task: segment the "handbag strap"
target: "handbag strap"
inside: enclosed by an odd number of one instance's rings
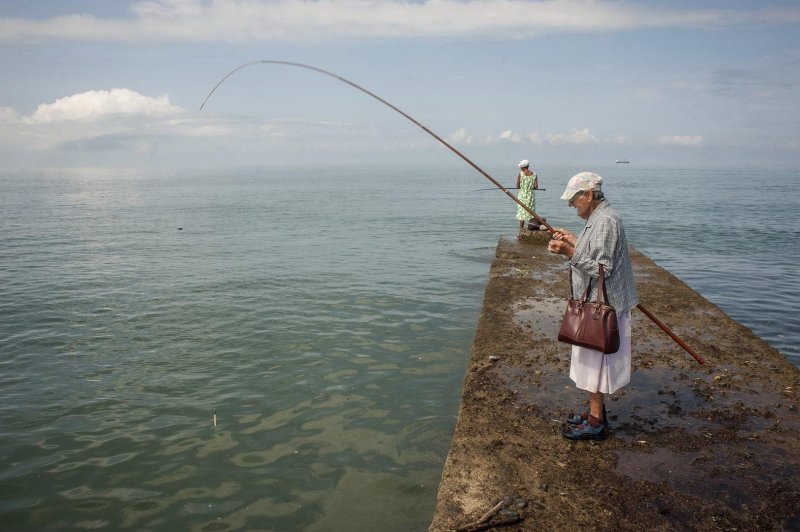
[[[596,302],[608,304],[608,297],[605,284],[605,273],[603,264],[599,263],[599,273],[598,290]]]
[[[602,303],[608,304],[608,297],[605,282],[605,276],[604,267],[600,262],[599,267],[598,293],[596,301]],[[592,277],[590,277],[585,290],[580,299],[582,301],[587,301],[590,293]],[[569,271],[570,293],[570,298],[573,298],[574,292],[573,281],[572,266],[570,265]]]
[[[587,302],[589,297],[591,286],[591,276],[586,288],[580,298],[580,301]],[[570,298],[571,300],[574,296],[573,280],[572,269],[571,264],[569,270],[570,292]]]

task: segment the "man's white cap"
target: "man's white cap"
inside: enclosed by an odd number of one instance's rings
[[[523,160],[519,162],[519,166],[520,168],[524,168],[529,167],[529,163],[530,164],[528,160]]]
[[[572,199],[578,192],[592,190],[600,190],[604,179],[600,175],[590,172],[581,172],[572,177],[569,181],[566,189],[561,196],[561,199],[566,200]]]

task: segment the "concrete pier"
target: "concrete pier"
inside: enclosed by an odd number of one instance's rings
[[[565,259],[546,252],[547,233],[522,232],[522,237],[502,237],[491,269],[465,379],[457,424],[440,483],[432,531],[452,530],[478,519],[500,499],[510,496],[515,502],[498,518],[517,515],[523,519],[505,530],[800,530],[800,371],[771,346],[644,255],[632,249],[638,293],[643,304],[707,360],[702,367],[640,312],[634,311],[632,383],[606,399],[611,429],[603,442],[569,442],[559,434],[567,413],[586,410],[587,393],[576,389],[568,377],[569,347],[555,340],[569,289]]]

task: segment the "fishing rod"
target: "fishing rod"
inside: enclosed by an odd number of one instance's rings
[[[497,188],[495,187],[491,187],[487,188],[483,188],[474,190],[472,191],[476,191],[497,190]],[[507,190],[517,190],[521,187],[508,187]],[[536,191],[546,191],[546,189],[542,188],[538,188],[532,190]]]
[[[320,68],[305,64],[296,62],[277,60],[257,60],[240,65],[227,74],[213,87],[200,106],[200,111],[219,86],[235,73],[247,67],[259,64],[272,64],[296,67],[314,71],[338,80],[362,92],[375,99],[397,112],[422,129],[454,153],[491,182],[532,216],[540,225],[545,227],[550,233],[556,233],[555,229],[520,200],[498,181],[486,172],[462,153],[435,133],[408,114],[372,92],[349,80],[338,75]],[[651,313],[638,303],[638,308],[661,329],[701,364],[706,362],[689,346]]]

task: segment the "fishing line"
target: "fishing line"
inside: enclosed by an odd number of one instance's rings
[[[496,187],[491,187],[489,188],[484,188],[473,190],[473,192],[478,191],[497,190]],[[520,188],[518,187],[507,187],[507,190],[517,190]],[[538,188],[532,190],[536,191],[546,191],[546,189],[542,188]]]
[[[520,200],[498,181],[453,146],[408,114],[372,92],[353,82],[336,74],[314,66],[296,62],[277,60],[259,60],[242,64],[225,75],[212,89],[203,101],[200,107],[201,111],[211,96],[230,76],[247,67],[259,64],[272,64],[296,67],[314,71],[338,80],[360,91],[377,100],[403,116],[426,132],[462,159],[495,185],[526,211],[531,214],[538,223],[543,226],[551,233],[556,233],[555,229]],[[690,347],[649,311],[640,304],[636,305],[646,316],[700,363],[704,365],[704,360]]]

